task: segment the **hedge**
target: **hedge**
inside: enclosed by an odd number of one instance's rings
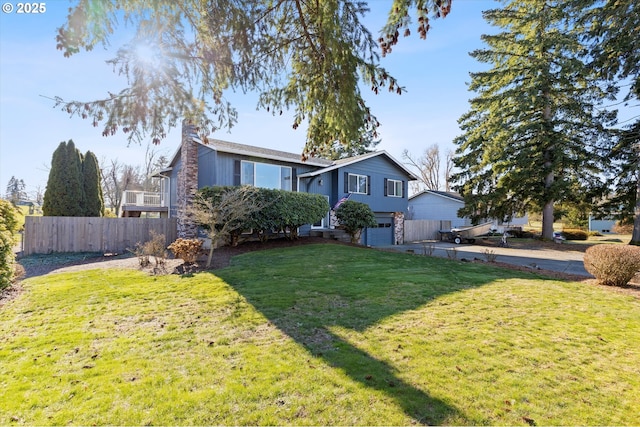
[[[266,240],[270,234],[283,232],[288,239],[296,239],[298,227],[318,222],[325,216],[329,209],[329,205],[324,195],[294,192],[282,190],[258,188],[256,193],[257,203],[264,207],[243,222],[233,226],[232,241],[237,241],[243,231],[251,230],[262,240]],[[237,187],[223,186],[203,187],[198,193],[201,197],[210,198],[214,201],[224,192]]]

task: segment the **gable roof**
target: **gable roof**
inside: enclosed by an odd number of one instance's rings
[[[239,154],[289,162],[314,165],[315,166],[325,166],[329,165],[333,162],[327,159],[310,157],[305,161],[303,161],[301,155],[272,149],[253,146],[214,139],[205,144],[200,141],[197,141],[205,146],[210,147],[220,152]]]
[[[446,198],[457,202],[464,203],[464,198],[459,194],[455,192],[451,192],[432,190],[424,190],[420,192],[409,197],[409,201],[424,194],[434,195],[434,196]]]
[[[321,158],[309,158],[303,162],[301,155],[272,149],[253,146],[215,139],[207,139],[207,142],[203,142],[200,138],[192,137],[195,142],[210,149],[220,152],[237,154],[257,157],[286,162],[303,164],[321,167],[325,167],[334,163],[330,160]],[[180,153],[182,143],[174,153],[169,164],[174,164]]]
[[[368,159],[379,156],[384,156],[399,168],[404,171],[411,180],[416,180],[417,178],[414,174],[401,163],[388,153],[383,150],[381,151],[376,151],[333,161],[331,165],[319,170],[311,171],[297,176],[301,178],[311,177],[359,162]]]
[[[416,180],[417,178],[411,171],[385,151],[376,151],[333,161],[328,159],[312,157],[303,161],[301,155],[277,150],[236,143],[215,139],[208,139],[206,143],[197,137],[193,136],[193,140],[204,147],[221,152],[251,156],[280,161],[315,166],[321,168],[298,176],[302,178],[307,177],[312,177],[338,168],[343,167],[371,158],[382,155],[386,157],[395,165],[406,173],[410,180]],[[182,143],[171,158],[170,166],[174,164],[180,154]],[[162,172],[170,171],[173,168],[167,167]]]

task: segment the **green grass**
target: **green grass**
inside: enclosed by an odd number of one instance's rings
[[[473,425],[627,425],[636,423],[640,398],[640,300],[589,284],[557,281],[483,265],[334,245],[317,245],[250,253],[236,258],[228,269],[188,276],[151,277],[135,271],[95,271],[49,275],[25,281],[22,295],[0,307],[0,424],[77,424],[406,425],[415,423]]]

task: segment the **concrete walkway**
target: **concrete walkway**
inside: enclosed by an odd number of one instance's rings
[[[400,245],[388,245],[381,248],[405,252],[412,251],[416,254],[425,254],[425,247],[433,246],[433,256],[448,257],[448,253],[455,251],[456,259],[472,259],[476,258],[487,261],[486,251],[492,251],[496,257],[495,261],[531,268],[534,270],[541,269],[588,277],[593,277],[585,270],[583,262],[584,252],[569,250],[557,250],[545,248],[520,249],[514,248],[491,247],[469,244],[463,244],[457,245],[453,243],[438,241],[427,241]]]

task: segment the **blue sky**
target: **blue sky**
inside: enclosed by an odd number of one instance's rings
[[[101,48],[66,58],[55,47],[56,29],[64,24],[68,8],[75,3],[64,0],[47,0],[45,13],[39,14],[0,13],[0,194],[4,196],[7,185],[12,176],[24,180],[28,193],[45,190],[52,153],[62,141],[73,139],[80,152],[93,151],[99,159],[117,159],[122,163],[137,165],[143,162],[147,143],[130,146],[123,135],[102,137],[100,127],[94,128],[88,120],[69,116],[54,108],[49,97],[60,96],[66,99],[87,101],[103,97],[107,91],[117,92],[126,84],[105,62],[127,37],[119,31],[107,50]],[[446,19],[434,21],[426,41],[420,40],[415,30],[411,37],[402,39],[392,53],[382,60],[382,65],[391,72],[408,91],[401,96],[385,92],[375,95],[366,89],[362,91],[381,124],[380,131],[382,142],[377,146],[400,161],[404,149],[418,157],[429,145],[438,144],[443,152],[454,148],[451,142],[460,133],[457,120],[468,108],[470,72],[481,70],[481,65],[468,56],[469,52],[482,46],[480,34],[494,32],[482,19],[481,11],[497,7],[496,2],[488,0],[455,0],[451,14]],[[291,115],[273,116],[265,111],[256,111],[257,95],[232,93],[226,96],[239,111],[239,123],[229,132],[223,130],[211,136],[219,139],[297,153],[302,151],[305,138],[305,128],[291,129]],[[371,11],[366,20],[375,35],[382,26],[391,0],[371,0]],[[172,155],[179,145],[180,129],[173,131],[156,149],[160,154]]]

